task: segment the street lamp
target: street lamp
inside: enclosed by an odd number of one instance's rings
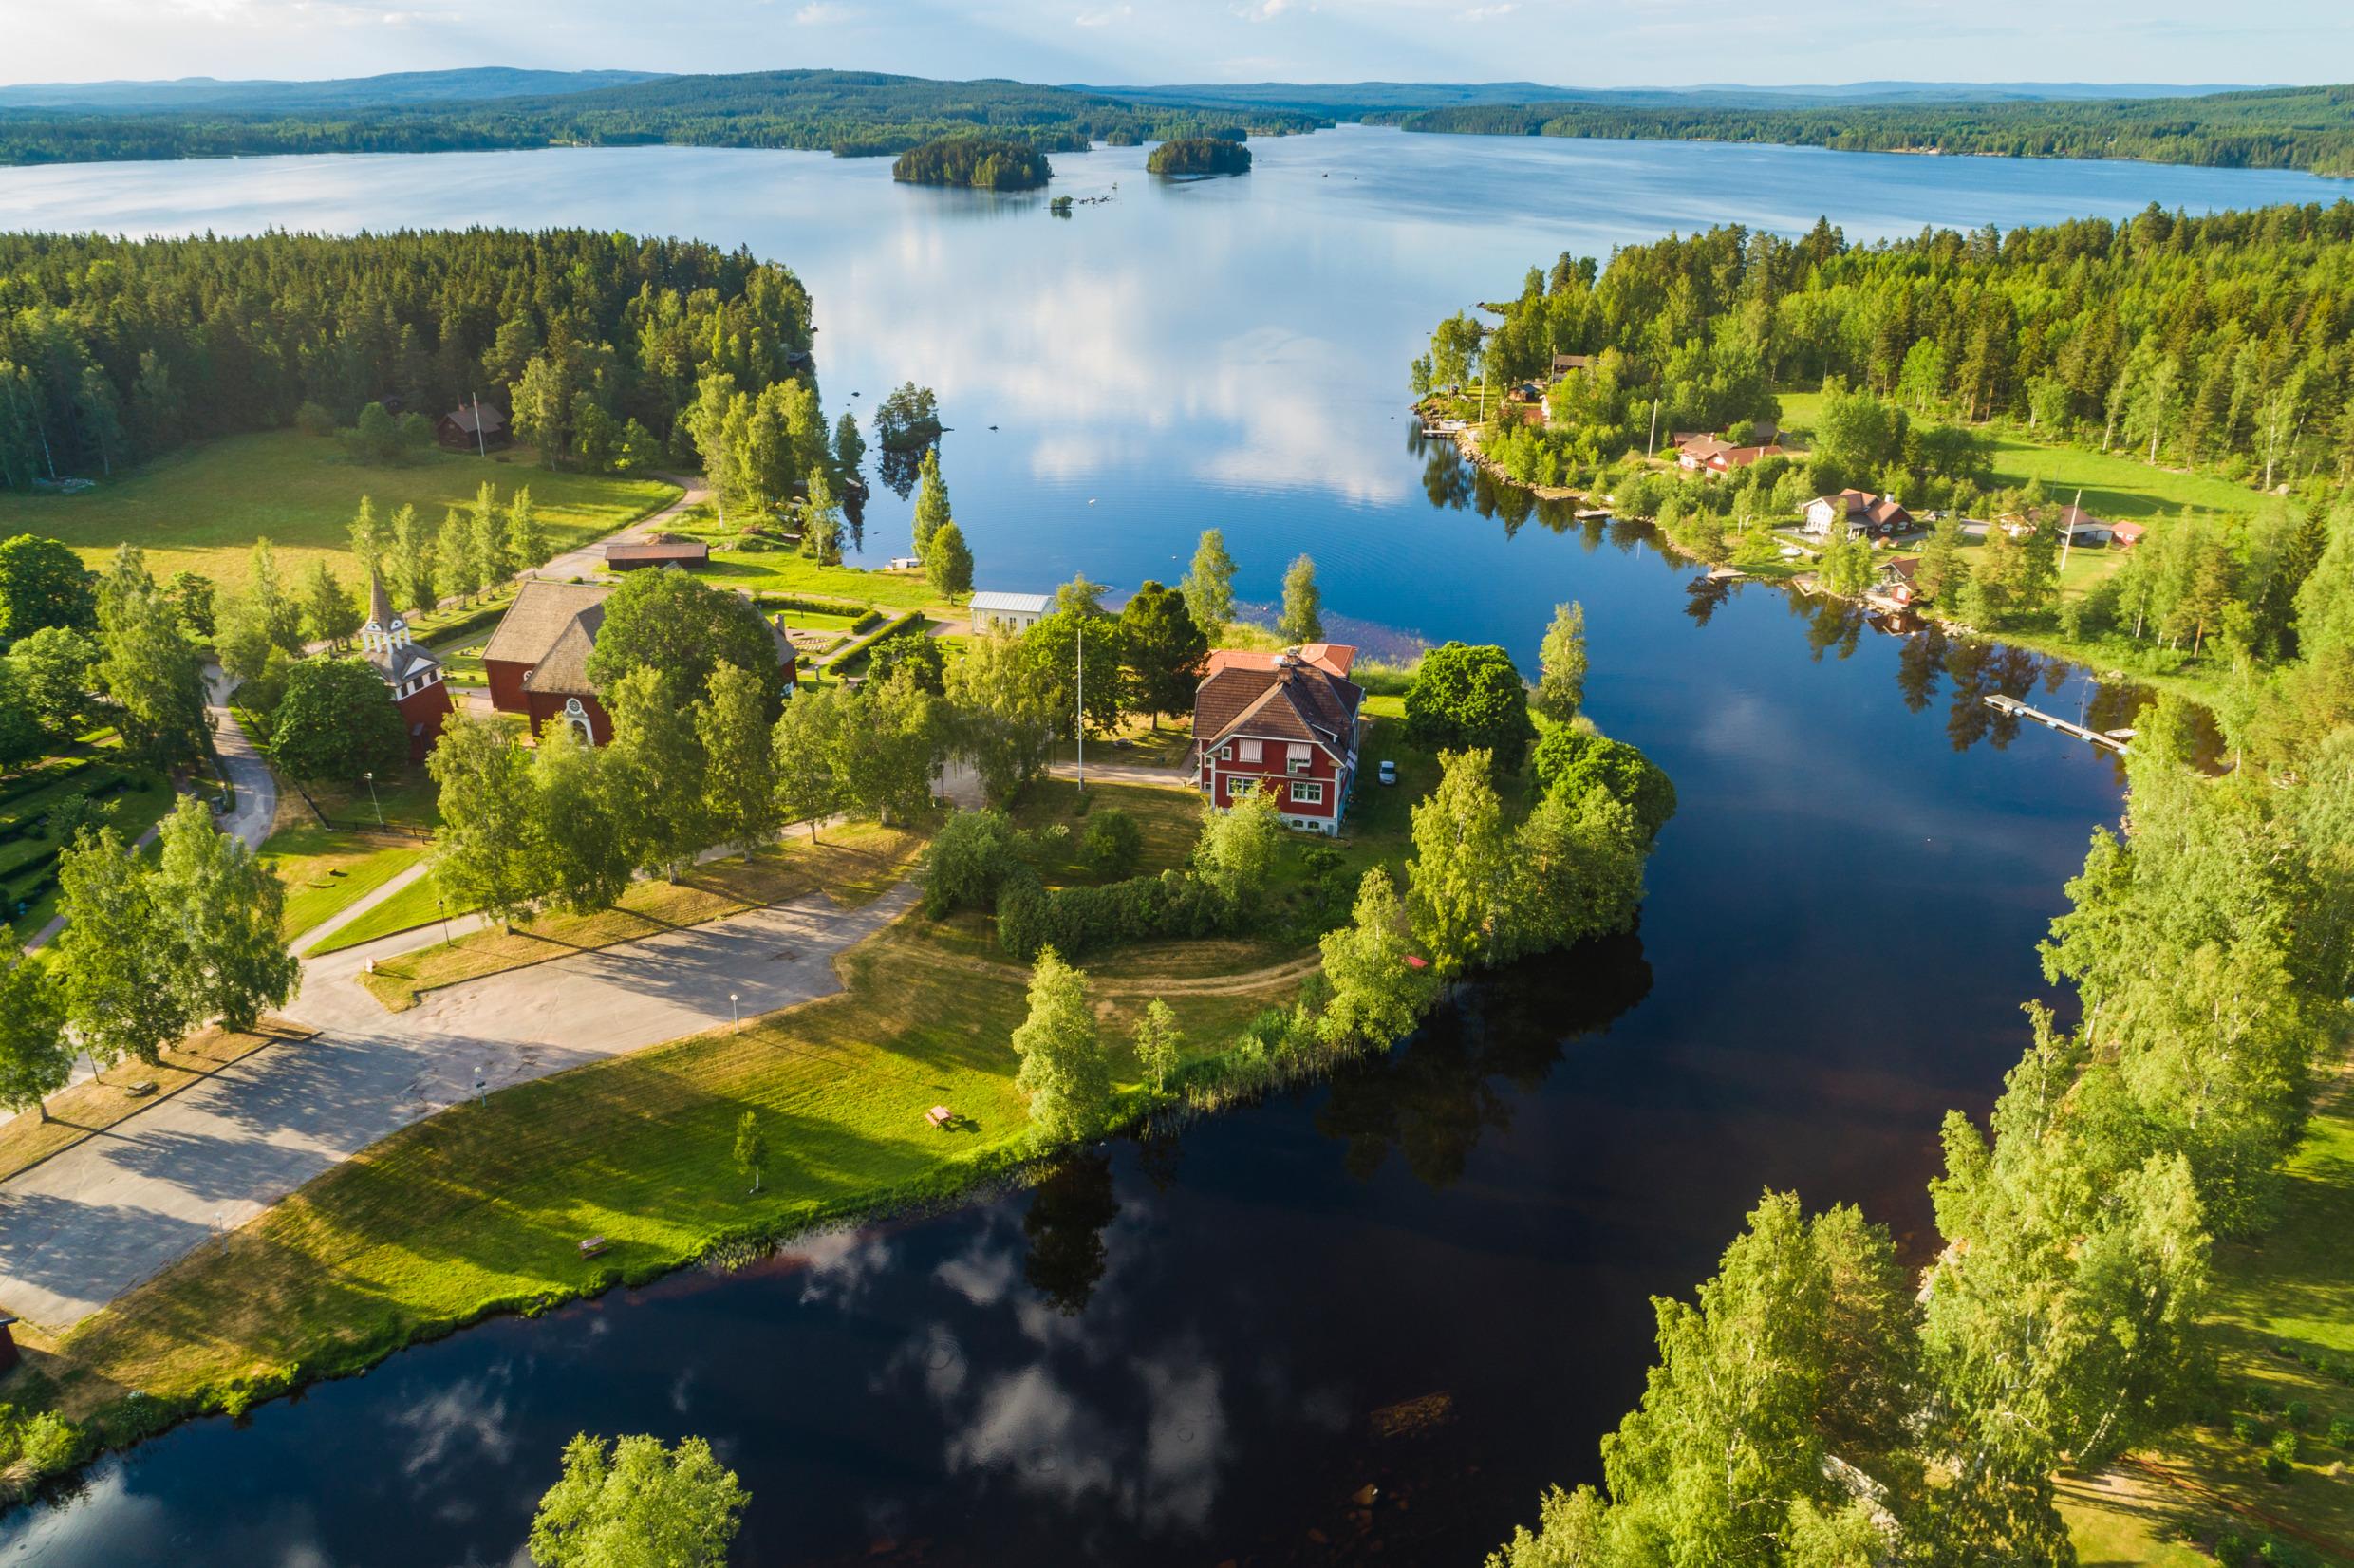
[[[444,947],[450,946],[451,942],[446,906],[446,895],[437,890],[437,903],[444,934]]]
[[[739,1022],[738,1001],[739,998],[738,994],[732,991],[728,994],[731,1004],[731,1020],[732,1024]]]
[[[369,771],[364,775],[369,788],[373,806],[379,820],[380,829],[385,826],[380,799],[374,788],[373,779],[373,772]]]
[[[486,1092],[486,1085],[487,1064],[479,1064],[476,1070],[474,1086],[477,1104],[483,1103]]]

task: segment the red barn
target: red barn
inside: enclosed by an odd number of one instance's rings
[[[393,608],[380,573],[372,573],[369,619],[359,633],[363,657],[378,671],[408,729],[410,762],[420,762],[438,740],[453,706],[439,659],[413,641],[405,620]]]
[[[600,701],[585,668],[605,617],[605,600],[613,590],[612,585],[563,583],[527,579],[484,649],[483,664],[494,708],[527,715],[532,733],[540,735],[551,721],[569,723],[592,745],[605,745],[612,739],[611,718]],[[782,684],[789,690],[797,679],[797,659],[779,617],[769,624]]]
[[[1212,810],[1224,810],[1255,789],[1274,790],[1283,820],[1292,827],[1331,834],[1339,829],[1357,767],[1362,689],[1347,679],[1356,649],[1346,645],[1312,643],[1275,654],[1238,650],[1214,650],[1197,690],[1193,733],[1197,784],[1208,796]]]

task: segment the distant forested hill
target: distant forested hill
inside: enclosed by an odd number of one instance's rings
[[[1262,83],[1109,86],[1075,86],[1072,89],[1137,102],[1215,107],[1281,108],[1345,119],[1393,115],[1444,107],[1576,103],[1672,108],[1790,107],[1870,103],[1986,103],[2012,101],[2179,98],[2249,90],[2247,84],[2183,84],[2047,83],[1939,83],[1891,81],[1784,86],[1709,84],[1687,87],[1583,88],[1547,85],[1529,82],[1410,83],[1370,81],[1335,84]]]
[[[1841,104],[1801,107],[1655,107],[1592,103],[1468,104],[1366,117],[1413,131],[1623,139],[1757,141],[1873,151],[1914,151],[2024,157],[2112,158],[2224,167],[2308,169],[2321,174],[2354,176],[2354,85],[2234,91],[2193,98],[1939,103]]]
[[[59,108],[140,113],[203,108],[250,112],[369,107],[407,103],[560,95],[652,80],[661,73],[627,70],[556,71],[500,67],[405,72],[318,81],[231,80],[198,77],[163,81],[119,81],[69,84],[28,84],[0,86],[0,107]]]
[[[387,152],[656,143],[830,150],[841,155],[889,155],[948,135],[983,133],[1025,139],[1043,151],[1083,150],[1093,139],[1128,143],[1221,130],[1282,135],[1330,123],[1320,116],[1289,110],[1137,103],[1059,88],[1000,81],[946,82],[864,72],[779,71],[731,75],[665,77],[564,94],[308,110],[167,107],[140,112],[114,109],[0,107],[0,162],[29,163],[344,151]]]

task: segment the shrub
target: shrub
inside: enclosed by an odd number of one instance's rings
[[[2233,1418],[2232,1428],[2234,1437],[2240,1441],[2259,1446],[2268,1440],[2269,1428],[2261,1422],[2250,1415],[2241,1415]]]
[[[1131,814],[1116,808],[1107,808],[1092,815],[1081,842],[1081,857],[1092,871],[1107,881],[1132,875],[1141,857],[1143,846],[1142,829]]]
[[[924,908],[929,918],[940,919],[958,907],[986,908],[997,903],[1006,878],[1021,868],[1019,836],[1003,812],[993,809],[953,812],[943,824],[923,854],[918,872],[925,890]]]
[[[293,417],[294,427],[303,434],[315,437],[321,437],[332,434],[336,428],[334,416],[318,401],[307,400],[298,406]]]
[[[2343,1448],[2354,1449],[2354,1416],[2340,1416],[2332,1419],[2328,1428],[2328,1439],[2333,1446]]]
[[[2285,1419],[2291,1428],[2300,1432],[2307,1429],[2311,1420],[2311,1411],[2309,1404],[2303,1400],[2292,1400],[2285,1407]]]
[[[2262,1464],[2263,1472],[2267,1479],[2278,1484],[2286,1484],[2293,1475],[2293,1465],[2277,1453],[2268,1451],[2263,1457]]]
[[[1172,871],[1094,887],[1045,889],[1026,872],[1007,879],[998,898],[999,943],[1009,955],[1027,963],[1049,945],[1067,958],[1091,949],[1142,940],[1201,938],[1227,929],[1233,919],[1233,906],[1199,878]]]
[[[2269,1453],[2293,1465],[2300,1456],[2301,1444],[2299,1434],[2292,1430],[2283,1430],[2274,1435],[2269,1447]]]
[[[2248,1539],[2234,1530],[2226,1528],[2217,1536],[2214,1550],[2215,1560],[2225,1568],[2242,1568],[2253,1560],[2254,1547]]]

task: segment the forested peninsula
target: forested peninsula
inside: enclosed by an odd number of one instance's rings
[[[2157,644],[2206,660],[2226,768],[2195,767],[2191,707],[2169,690],[2135,718],[2122,828],[2100,829],[2039,953],[2049,995],[2027,1002],[2019,1056],[1990,1118],[1946,1113],[1933,1233],[1905,1246],[1852,1205],[1809,1212],[1797,1193],[1766,1191],[1695,1293],[1656,1300],[1657,1355],[1639,1403],[1600,1444],[1601,1485],[1552,1490],[1488,1568],[1741,1563],[1756,1568],[2078,1562],[2056,1478],[2100,1492],[2120,1458],[2156,1448],[2190,1471],[2204,1507],[2191,1527],[2222,1563],[2315,1561],[2284,1537],[2328,1527],[2336,1469],[2308,1431],[2354,1440],[2354,1420],[2274,1390],[2287,1369],[2325,1368],[2331,1388],[2354,1381],[2335,1344],[2336,1303],[2291,1284],[2247,1287],[2249,1244],[2284,1258],[2343,1247],[2344,1160],[2283,1171],[2345,1060],[2354,946],[2354,203],[2178,218],[2152,209],[2138,217],[1850,247],[1827,223],[1795,242],[1730,228],[1535,270],[1494,328],[1465,313],[1443,325],[1413,374],[1429,407],[1477,407],[1476,387],[1510,388],[1472,432],[1488,460],[1601,491],[1616,515],[1651,516],[1689,552],[1772,570],[1806,496],[1822,509],[1820,579],[1889,570],[1984,628],[2042,625],[2057,615],[2105,651]],[[2285,488],[2234,513],[2160,518],[2130,549],[2086,540],[2074,560],[2115,568],[2055,611],[2063,539],[2083,523],[2062,495],[1986,492],[1990,417],[2154,475],[2207,465]],[[1910,561],[1840,525],[1840,486],[1870,487],[1940,518],[1891,525]],[[1810,446],[1786,448],[1767,427],[1784,401],[1815,400]],[[1654,409],[1661,436],[1681,427],[1691,463],[1645,457]],[[1966,565],[1958,518],[1981,507],[1983,540]],[[1906,665],[1936,657],[1936,637],[1907,638]]]
[[[2335,538],[2327,520],[2354,476],[2354,202],[2182,217],[2151,208],[2126,223],[2092,220],[1855,246],[1825,222],[1795,240],[1729,227],[1532,271],[1493,327],[1466,312],[1442,324],[1411,375],[1418,391],[1485,383],[1539,401],[1491,401],[1481,454],[1505,478],[1610,496],[1621,514],[1654,518],[1680,547],[1704,560],[1771,569],[1808,501],[1850,489],[1898,498],[1928,531],[1913,586],[1938,615],[1989,632],[2050,637],[2102,667],[2195,679],[2223,711],[2234,746],[2278,756],[2354,709],[2354,670],[2309,661],[2309,625],[2297,607]],[[2095,466],[2114,482],[2160,494],[2204,474],[2224,503],[2150,516],[2147,538],[2131,549],[2076,550],[2064,593],[2060,516],[2073,491],[1997,478],[1997,449],[2012,463]],[[1721,431],[1734,453],[1723,473],[1679,465],[1676,435]],[[1803,440],[1759,433],[1801,403],[1811,409]],[[2268,701],[2255,700],[2262,671],[2302,669]],[[1824,569],[1871,570],[1868,548],[1853,564],[1826,550]]]
[[[2120,159],[2224,167],[2302,169],[2354,177],[2354,86],[2334,85],[2229,92],[2192,98],[1758,107],[1659,106],[1556,103],[1509,105],[1466,104],[1367,114],[1367,122],[1399,124],[1408,131],[1631,140],[1692,140],[1811,145],[1840,150],[2084,159]]]
[[[865,72],[790,70],[725,75],[666,77],[569,93],[292,110],[197,107],[145,112],[65,107],[0,109],[0,163],[39,163],[334,152],[421,152],[657,143],[831,151],[838,156],[892,156],[947,136],[985,134],[1024,140],[1042,151],[1084,151],[1093,140],[1128,145],[1220,130],[1288,135],[1327,126],[1329,119],[1298,111],[1130,103],[1097,94],[1002,81],[947,82]]]
[[[1148,158],[1147,170],[1153,175],[1173,177],[1190,177],[1248,173],[1252,162],[1251,151],[1238,141],[1217,137],[1194,137],[1163,141]]]

